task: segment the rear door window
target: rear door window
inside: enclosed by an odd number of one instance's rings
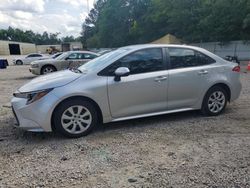
[[[170,60],[170,68],[172,69],[183,68],[201,66],[208,65],[215,62],[215,60],[208,56],[202,53],[191,49],[183,48],[168,48]]]
[[[84,59],[93,59],[97,57],[97,56],[93,54],[85,53],[86,54],[82,54],[84,55]]]

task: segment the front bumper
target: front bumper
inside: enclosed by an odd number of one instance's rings
[[[12,105],[12,111],[15,118],[14,126],[17,127],[19,127],[20,124],[18,118],[14,109]]]
[[[40,68],[29,68],[29,70],[32,74],[39,75],[40,75]]]
[[[50,132],[52,131],[51,124],[51,118],[55,104],[57,103],[58,99],[55,95],[54,95],[50,93],[45,96],[39,100],[34,102],[34,103],[27,105],[26,103],[26,99],[13,97],[11,101],[11,103],[14,115],[16,120],[15,127],[29,131],[38,132]]]
[[[41,132],[39,131],[43,132],[45,130],[41,128],[41,126],[34,121],[27,119],[26,119],[17,112],[15,111],[14,107],[12,107],[14,116],[15,118],[14,127],[23,129],[28,131]]]

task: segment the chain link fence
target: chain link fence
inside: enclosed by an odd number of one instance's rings
[[[250,60],[250,42],[240,41],[232,41],[230,42],[225,43],[217,42],[199,43],[197,43],[191,44],[191,45],[200,47],[206,49],[211,52],[223,58],[224,58],[227,56],[237,56],[240,61],[245,61]]]

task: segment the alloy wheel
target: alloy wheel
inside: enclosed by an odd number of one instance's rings
[[[46,74],[54,72],[54,69],[51,67],[45,67],[43,71],[43,74]]]
[[[223,92],[219,91],[214,91],[216,92],[213,92],[210,96],[208,100],[208,109],[213,113],[218,113],[223,110],[224,107],[226,102],[226,98]]]
[[[66,109],[63,113],[61,118],[61,122],[63,129],[69,133],[74,134],[80,134],[86,131],[90,126],[92,122],[92,116],[90,112],[87,108],[83,106],[78,105],[76,106],[72,106]]]

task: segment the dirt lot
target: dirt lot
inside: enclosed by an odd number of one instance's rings
[[[33,77],[28,71],[28,66],[11,66],[6,70],[0,70],[0,187],[131,187],[232,187],[250,187],[250,73],[242,73],[242,79],[243,89],[241,97],[235,102],[230,104],[224,114],[218,117],[203,117],[197,112],[189,112],[141,119],[105,125],[101,127],[89,136],[78,139],[66,139],[52,133],[32,133],[20,131],[12,127],[13,121],[11,110],[1,106],[10,101],[12,92],[19,86]]]

